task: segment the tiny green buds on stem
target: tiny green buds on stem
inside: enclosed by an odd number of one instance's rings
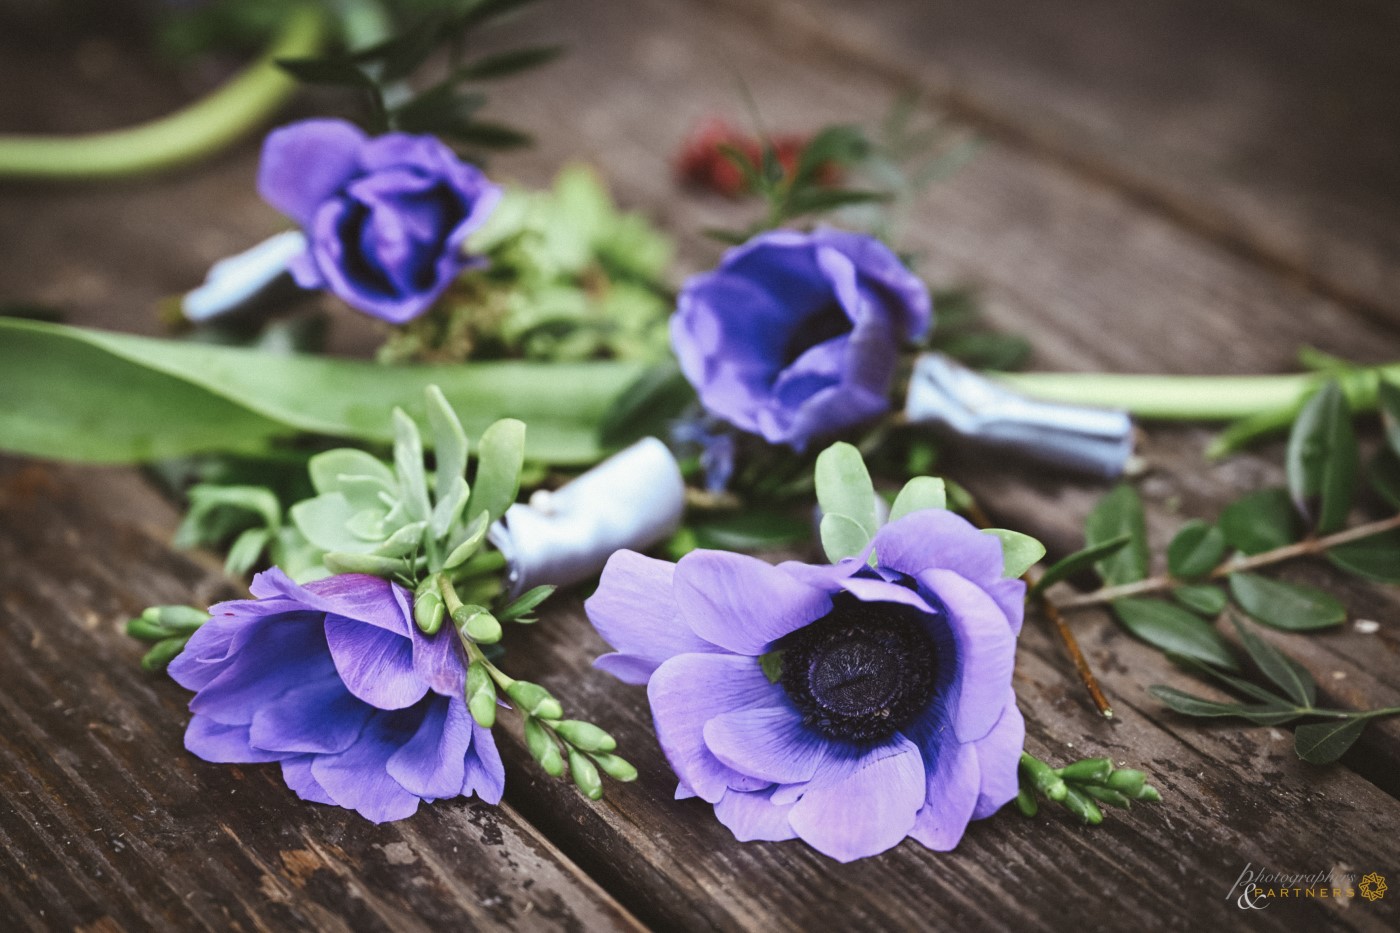
[[[474,662],[469,665],[466,678],[465,695],[467,706],[474,720],[484,728],[491,729],[495,723],[497,707],[497,696],[496,689],[489,672],[484,665],[478,662]]]
[[[177,656],[183,651],[189,639],[188,635],[167,638],[157,642],[142,658],[141,665],[144,670],[151,672],[162,670]]]
[[[530,682],[517,680],[505,688],[509,698],[521,707],[528,715],[549,720],[557,720],[563,717],[562,705],[543,686]]]
[[[1026,817],[1035,816],[1040,807],[1035,797],[1036,790],[1091,826],[1103,821],[1102,804],[1127,810],[1133,801],[1160,802],[1160,794],[1145,782],[1146,776],[1142,771],[1134,769],[1115,769],[1111,759],[1102,757],[1079,760],[1055,770],[1024,751],[1021,756],[1019,793],[1015,799],[1018,808]]]
[[[1094,758],[1077,761],[1060,769],[1056,772],[1063,780],[1083,783],[1100,783],[1106,780],[1113,771],[1112,761],[1107,758]]]
[[[562,720],[553,724],[554,731],[565,741],[584,752],[611,752],[616,749],[616,741],[611,735],[592,723],[578,720]]]
[[[603,791],[599,772],[593,761],[586,754],[570,747],[568,759],[571,776],[575,784],[584,795],[590,799],[596,800],[601,798]]]
[[[1131,806],[1131,802],[1126,796],[1115,790],[1098,785],[1087,784],[1082,786],[1082,792],[1096,801],[1122,809],[1127,809]]]
[[[1108,787],[1130,797],[1137,797],[1145,788],[1145,773],[1135,769],[1119,769],[1112,772],[1104,783]]]
[[[147,607],[140,616],[130,620],[125,630],[129,636],[148,641],[156,641],[179,635],[188,636],[209,620],[209,613],[192,607],[177,605]]]
[[[454,624],[475,642],[483,644],[493,644],[500,641],[503,633],[499,621],[486,609],[478,605],[463,604],[453,614]]]
[[[1066,797],[1067,787],[1063,779],[1050,767],[1032,756],[1023,752],[1021,759],[1021,766],[1029,778],[1033,787],[1049,799],[1055,801],[1061,801]]]
[[[565,765],[557,744],[546,727],[537,718],[527,715],[524,719],[524,735],[529,752],[547,774],[553,777],[559,777],[564,773]]]
[[[1024,783],[1019,787],[1015,802],[1016,806],[1025,817],[1034,817],[1038,814],[1039,806],[1032,789],[1027,787]]]
[[[630,782],[637,778],[636,768],[628,761],[614,754],[602,753],[590,753],[590,757],[605,774],[621,782]]]
[[[1098,807],[1086,794],[1074,788],[1068,788],[1067,793],[1062,802],[1063,807],[1080,818],[1088,825],[1099,825],[1103,819],[1102,811]]]
[[[439,593],[429,585],[421,588],[415,600],[414,609],[415,622],[420,630],[427,635],[434,635],[440,630],[443,623],[445,608],[443,601]]]

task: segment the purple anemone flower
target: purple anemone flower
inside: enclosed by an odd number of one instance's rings
[[[940,852],[956,847],[970,820],[987,817],[1014,797],[1025,728],[1011,685],[1016,639],[1023,617],[1024,583],[1004,578],[1001,543],[947,510],[916,512],[883,527],[873,540],[875,566],[863,555],[830,567],[791,562],[773,566],[749,556],[700,549],[674,565],[629,552],[614,554],[586,608],[593,625],[618,652],[598,658],[597,666],[630,683],[646,683],[659,742],[679,780],[677,798],[697,796],[714,805],[717,817],[740,841],[801,838],[828,856],[844,862],[882,852],[908,836]]]
[[[372,138],[343,120],[318,119],[299,122],[271,132],[264,143],[258,181],[260,196],[301,225],[309,243],[306,252],[293,260],[289,269],[302,288],[328,288],[352,307],[392,323],[403,323],[425,312],[464,269],[484,261],[464,255],[466,238],[481,227],[501,197],[501,190],[434,136],[394,133]]]
[[[463,700],[465,673],[449,627],[429,638],[413,624],[409,592],[373,575],[346,574],[299,586],[277,568],[255,576],[251,589],[256,599],[225,602],[211,607],[211,619],[194,634],[183,653],[169,665],[170,675],[195,694],[185,741],[187,749],[207,761],[237,763],[280,762],[286,784],[303,799],[350,808],[376,823],[412,816],[421,801],[475,794],[488,803],[499,803],[504,787],[504,769],[490,731],[475,724]]]
[[[705,408],[743,430],[802,451],[812,439],[837,433],[887,412],[900,346],[923,335],[933,316],[927,289],[884,244],[869,236],[821,228],[811,234],[782,230],[765,233],[728,252],[716,270],[690,278],[683,288],[671,326],[672,345],[686,377],[696,389]]]

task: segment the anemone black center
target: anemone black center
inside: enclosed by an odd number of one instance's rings
[[[790,365],[809,349],[848,332],[852,329],[850,318],[839,304],[832,302],[807,317],[791,334],[784,349],[784,365]]]
[[[912,607],[890,603],[863,603],[845,593],[835,597],[831,613],[785,638],[779,646],[782,651],[781,685],[803,715],[805,725],[830,738],[860,742],[881,740],[912,721],[924,710],[933,695],[937,661],[935,644],[923,626],[923,614]]]

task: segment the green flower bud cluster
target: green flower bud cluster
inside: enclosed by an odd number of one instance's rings
[[[181,653],[192,634],[210,618],[207,612],[188,606],[168,605],[148,608],[139,616],[130,620],[126,627],[127,634],[140,640],[155,643],[142,658],[141,665],[147,671],[162,671],[173,659]]]
[[[1115,768],[1110,758],[1093,758],[1076,761],[1059,769],[1055,769],[1024,751],[1020,761],[1020,785],[1015,804],[1025,816],[1032,817],[1039,812],[1038,794],[1059,805],[1089,825],[1098,825],[1103,819],[1102,804],[1127,810],[1133,801],[1156,803],[1161,801],[1160,793],[1146,782],[1146,775],[1138,769]]]

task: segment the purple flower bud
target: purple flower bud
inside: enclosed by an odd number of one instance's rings
[[[474,794],[490,804],[500,802],[505,774],[490,731],[476,724],[464,703],[465,669],[450,625],[433,636],[424,635],[412,621],[411,595],[399,586],[374,576],[347,574],[299,586],[275,568],[254,578],[251,589],[256,599],[227,602],[210,607],[211,619],[192,636],[184,652],[170,664],[169,674],[184,687],[195,691],[185,742],[187,749],[207,761],[246,763],[280,761],[286,784],[303,799],[350,808],[376,823],[413,815],[420,801]]]
[[[872,541],[874,568],[867,553],[829,567],[790,562],[775,566],[745,555],[698,549],[674,565],[626,551],[613,555],[585,608],[594,627],[617,651],[599,658],[596,665],[628,683],[646,683],[659,742],[679,780],[677,797],[702,797],[740,841],[800,838],[840,862],[877,854],[908,837],[941,852],[956,847],[970,821],[988,816],[1015,797],[1025,729],[1011,686],[1015,647],[1024,612],[1024,583],[1003,578],[1002,544],[949,511],[925,509],[883,527]]]
[[[873,237],[821,228],[809,234],[783,230],[765,233],[728,252],[716,270],[691,278],[684,287],[671,326],[672,344],[684,373],[697,390],[705,408],[743,430],[801,451],[814,438],[830,435],[883,414],[891,408],[890,391],[901,343],[920,337],[929,328],[933,314],[927,289],[888,248]]]
[[[482,225],[499,200],[502,192],[476,168],[461,161],[445,144],[431,136],[394,133],[371,139],[347,121],[322,119],[301,121],[271,132],[264,143],[258,186],[261,196],[301,226],[310,244],[307,250],[291,262],[291,271],[302,288],[328,288],[354,308],[392,323],[403,323],[425,312],[463,270],[484,261],[464,254],[466,237]]]

